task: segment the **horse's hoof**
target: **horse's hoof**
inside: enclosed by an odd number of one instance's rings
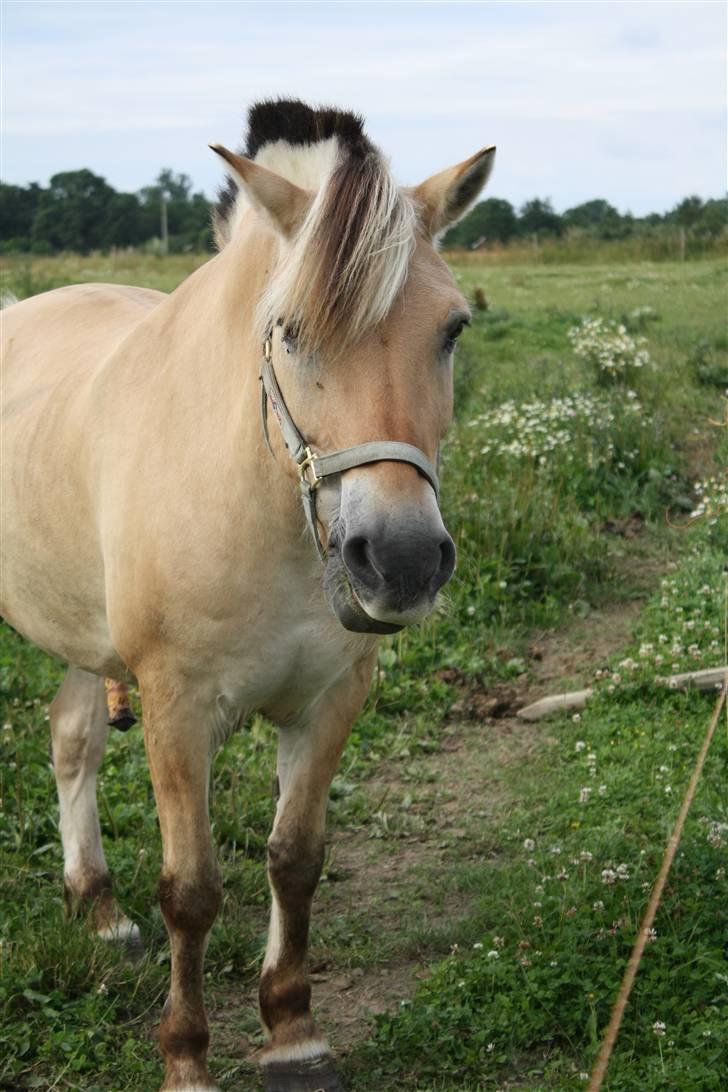
[[[125,958],[133,963],[140,961],[146,955],[146,949],[139,932],[136,932],[118,943],[122,945]]]
[[[310,1061],[271,1062],[262,1067],[264,1092],[344,1092],[331,1056],[323,1056]]]
[[[116,946],[129,961],[135,962],[141,959],[145,954],[145,947],[138,927],[123,915],[121,920],[111,925],[98,930],[96,934],[98,938],[109,944]]]

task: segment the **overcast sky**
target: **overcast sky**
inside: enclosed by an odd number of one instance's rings
[[[208,141],[238,145],[247,107],[259,97],[283,94],[357,109],[367,117],[369,135],[387,152],[400,182],[414,183],[494,142],[499,150],[488,193],[519,204],[533,195],[550,196],[559,210],[594,197],[605,197],[625,212],[663,211],[685,195],[720,196],[726,189],[726,5],[722,0],[501,3],[213,2],[166,0],[59,2],[5,0],[2,4],[3,95],[2,180],[15,183],[46,182],[55,172],[87,166],[120,190],[135,190],[152,181],[164,165],[185,173],[211,197],[222,174]]]

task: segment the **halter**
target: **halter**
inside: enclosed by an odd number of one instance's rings
[[[261,410],[263,430],[267,446],[271,450],[267,420],[268,402],[272,406],[287,450],[298,468],[303,505],[308,525],[322,561],[326,561],[327,555],[318,531],[316,508],[316,496],[318,487],[325,478],[337,475],[355,467],[382,461],[404,462],[415,466],[431,485],[437,498],[439,494],[439,483],[436,469],[420,449],[408,443],[393,441],[372,441],[322,455],[314,453],[297,427],[286,405],[276,378],[272,362],[272,333],[265,338],[260,377],[261,383]]]

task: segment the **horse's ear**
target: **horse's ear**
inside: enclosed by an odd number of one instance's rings
[[[470,158],[430,177],[414,189],[414,195],[421,208],[421,213],[426,230],[434,237],[460,218],[476,199],[485,185],[493,168],[495,156],[495,146],[490,146],[483,149]]]
[[[247,196],[252,206],[268,220],[276,230],[286,238],[290,238],[296,233],[309,209],[313,198],[312,194],[290,182],[280,175],[265,168],[251,160],[236,154],[219,144],[209,144],[210,148],[224,159],[229,172]]]

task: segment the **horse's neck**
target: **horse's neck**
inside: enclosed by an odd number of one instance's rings
[[[301,543],[302,509],[296,486],[287,475],[286,456],[279,437],[270,429],[276,460],[267,449],[261,418],[260,371],[263,350],[255,331],[255,309],[265,284],[265,270],[271,267],[270,256],[260,249],[249,257],[244,238],[231,243],[183,283],[138,330],[123,365],[134,368],[138,413],[131,407],[132,419],[141,419],[140,445],[155,445],[157,462],[171,488],[183,488],[186,478],[211,507],[245,510],[254,522],[265,512],[266,534]],[[115,369],[109,385],[109,396],[117,389],[121,373]]]

